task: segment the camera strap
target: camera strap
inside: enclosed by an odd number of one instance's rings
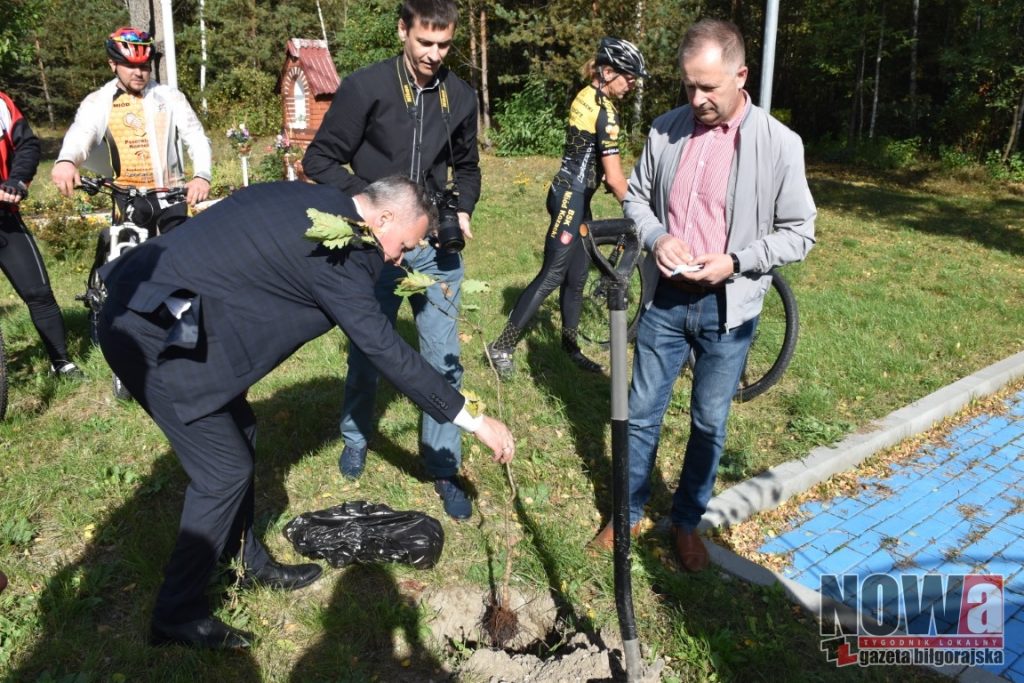
[[[442,80],[438,85],[438,96],[446,137],[449,159],[448,169],[450,174],[454,175],[454,152],[451,137],[450,122],[451,116],[450,103],[446,86]],[[413,84],[405,69],[401,54],[396,60],[396,72],[403,98],[408,114],[415,120],[417,113],[416,99]],[[415,182],[421,182],[420,178],[412,178]],[[446,177],[446,185],[450,178]],[[419,154],[418,148],[414,153]]]
[[[404,101],[410,116],[415,116],[416,112],[415,96],[412,84],[408,75],[402,73],[404,65],[401,55],[396,60],[396,70]],[[444,83],[440,82],[438,86],[441,111],[447,128],[451,115],[449,101],[446,88]]]

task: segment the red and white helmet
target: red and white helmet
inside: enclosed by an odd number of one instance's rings
[[[146,32],[133,27],[121,27],[110,34],[106,41],[106,50],[110,59],[119,64],[134,66],[145,64],[151,61],[153,57],[153,38]]]

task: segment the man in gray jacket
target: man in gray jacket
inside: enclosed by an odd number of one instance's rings
[[[635,222],[650,256],[645,266],[661,277],[639,324],[629,402],[630,486],[630,524],[636,534],[650,493],[649,481],[659,444],[661,424],[681,367],[692,350],[695,360],[691,398],[691,422],[684,463],[671,510],[673,546],[682,568],[696,572],[708,566],[708,554],[695,530],[711,496],[725,440],[727,417],[771,278],[770,268],[802,260],[813,245],[816,210],[805,178],[801,138],[752,102],[743,87],[748,73],[742,36],[731,22],[703,19],[688,30],[681,44],[679,58],[689,103],[656,119],[629,183],[623,211]],[[594,546],[612,547],[610,524],[595,537]]]

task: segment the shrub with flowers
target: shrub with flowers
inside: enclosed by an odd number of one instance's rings
[[[236,127],[229,128],[226,135],[235,147],[240,156],[247,156],[251,150],[253,138],[249,132],[245,124],[241,123]]]

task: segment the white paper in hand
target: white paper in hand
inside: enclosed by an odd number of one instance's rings
[[[672,271],[671,275],[674,276],[683,273],[695,272],[700,270],[703,268],[703,264],[696,264],[690,265],[684,264],[680,264]]]

